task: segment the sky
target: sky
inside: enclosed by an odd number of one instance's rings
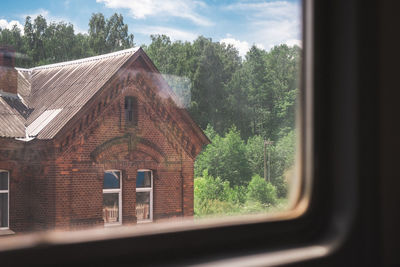
[[[0,12],[0,28],[10,28],[15,24],[22,29],[27,15],[33,18],[40,14],[44,16],[48,22],[58,22],[62,21],[73,24],[76,32],[87,33],[88,29],[88,23],[92,14],[100,12],[107,18],[116,13],[122,14],[125,22],[129,28],[129,32],[134,34],[135,45],[150,44],[150,34],[167,34],[172,40],[191,41],[202,35],[215,41],[231,44],[237,48],[242,57],[252,45],[268,50],[276,44],[301,45],[301,0],[271,0],[267,1],[253,0],[232,1],[222,0],[56,0],[16,0],[3,2]]]

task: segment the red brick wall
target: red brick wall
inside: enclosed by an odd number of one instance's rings
[[[4,92],[15,94],[17,94],[17,76],[18,78],[17,72],[14,67],[15,65],[15,52],[12,48],[8,47],[0,47],[0,90]],[[11,57],[9,59],[5,58],[7,57]]]

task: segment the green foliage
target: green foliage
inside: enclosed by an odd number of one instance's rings
[[[109,19],[105,19],[102,13],[93,14],[89,22],[89,29],[88,34],[75,33],[73,25],[62,21],[48,23],[42,15],[38,15],[34,20],[28,15],[25,20],[24,31],[23,36],[19,28],[15,26],[10,30],[6,29],[0,29],[0,45],[5,45],[13,47],[18,53],[16,61],[16,66],[23,67],[28,67],[65,61],[116,51],[134,46],[133,35],[128,33],[128,26],[124,23],[122,15],[114,13]]]
[[[288,180],[294,169],[295,141],[295,112],[298,93],[298,76],[301,51],[297,46],[278,45],[268,51],[252,46],[243,60],[233,46],[215,42],[210,38],[200,36],[192,42],[172,41],[167,35],[152,35],[150,45],[143,47],[180,100],[179,107],[186,107],[194,119],[205,131],[212,143],[206,147],[195,162],[195,175],[200,178],[195,180],[196,203],[202,203],[204,209],[215,209],[206,212],[218,212],[223,209],[233,213],[239,208],[249,211],[265,209],[268,204],[248,199],[248,185],[252,176],[264,176],[264,140],[270,140],[274,143],[268,146],[270,180],[279,198],[286,197]],[[11,45],[19,53],[15,64],[20,67],[28,67],[71,60],[110,52],[134,46],[133,35],[128,33],[128,27],[124,22],[122,15],[116,13],[106,19],[102,13],[94,13],[89,21],[89,30],[87,34],[75,33],[73,25],[65,22],[49,23],[40,15],[35,18],[26,17],[23,33],[16,26],[11,29],[0,29],[0,45]]]
[[[209,174],[215,177],[219,177],[224,181],[228,181],[231,185],[236,186],[247,185],[251,177],[251,170],[246,155],[246,147],[244,141],[241,139],[240,134],[236,128],[232,127],[224,137],[220,137],[218,134],[214,134],[210,127],[208,130],[209,134],[210,132],[215,136],[210,140],[212,141],[198,157],[195,163],[195,175],[199,177],[204,170],[208,170]]]
[[[208,200],[218,200],[223,201],[227,199],[227,192],[224,190],[229,187],[229,182],[225,181],[222,181],[219,177],[215,178],[209,175],[208,174],[207,170],[204,170],[203,177],[195,179],[194,184],[194,193],[197,199],[201,202]]]
[[[248,201],[256,201],[262,204],[275,204],[277,199],[276,190],[276,188],[270,183],[268,183],[262,178],[258,175],[254,175],[248,186],[247,197]]]
[[[194,184],[194,208],[195,216],[200,217],[206,216],[225,215],[244,214],[275,211],[278,210],[284,210],[286,207],[286,201],[276,199],[276,194],[275,189],[272,185],[267,183],[259,177],[253,179],[248,187],[242,186],[237,186],[231,187],[227,181],[222,181],[221,179],[210,176],[207,171],[204,171],[203,176],[195,179]]]
[[[231,202],[214,199],[207,200],[203,202],[199,202],[195,198],[194,207],[194,212],[197,217],[215,215],[225,215],[234,214],[239,212],[241,208],[237,205]]]
[[[249,162],[249,164],[253,174],[258,174],[256,175],[263,176],[264,174],[264,140],[260,135],[257,135],[250,137],[247,142],[246,149],[246,157]]]
[[[296,135],[294,130],[290,130],[287,134],[282,137],[275,143],[267,147],[270,157],[270,161],[267,165],[267,168],[270,168],[269,172],[270,174],[271,182],[277,189],[278,198],[286,197],[288,180],[286,176],[293,168],[295,163],[296,143]],[[261,136],[255,135],[257,136],[250,137],[247,142],[247,148],[246,155],[253,173],[263,177],[264,167],[264,141]]]
[[[272,148],[271,155],[271,181],[277,188],[278,197],[286,197],[287,193],[288,178],[286,177],[289,172],[294,169],[296,150],[296,135],[293,129],[280,139],[278,141]]]
[[[200,215],[206,215],[226,213],[230,213],[239,210],[239,204],[245,202],[245,189],[240,187],[231,188],[228,181],[223,181],[218,177],[214,178],[208,174],[207,169],[203,173],[203,177],[196,178],[194,181],[194,204],[195,214]]]
[[[231,126],[235,125],[245,140],[254,135],[260,135],[265,138],[276,141],[295,127],[295,110],[298,91],[297,79],[298,75],[300,55],[300,48],[296,46],[292,47],[285,45],[276,46],[268,52],[253,46],[246,55],[244,62],[238,55],[238,51],[231,46],[212,41],[211,39],[200,36],[193,43],[177,41],[172,42],[168,36],[162,35],[151,36],[153,42],[145,49],[148,54],[160,71],[164,74],[172,75],[173,79],[167,78],[169,84],[176,93],[183,98],[193,118],[204,129],[209,123],[220,136],[227,132]]]

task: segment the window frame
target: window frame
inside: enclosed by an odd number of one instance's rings
[[[119,187],[118,189],[104,189],[104,175],[103,178],[103,183],[102,196],[104,200],[104,194],[107,194],[118,193],[118,206],[119,204],[118,210],[118,214],[119,218],[118,222],[112,223],[108,223],[104,222],[104,227],[109,227],[122,225],[123,218],[122,217],[122,172],[123,171],[114,169],[110,169],[108,170],[104,170],[103,174],[105,174],[107,172],[119,172],[120,176]],[[102,208],[103,206],[105,204],[102,204]]]
[[[149,192],[150,194],[150,219],[142,220],[137,220],[137,222],[138,224],[145,223],[153,222],[153,190],[154,186],[153,179],[153,171],[150,169],[138,169],[137,172],[150,172],[151,176],[151,185],[150,187],[142,188],[138,188],[136,187],[135,199],[136,199],[137,193],[140,192]],[[137,202],[135,202],[135,210],[136,212],[136,208]]]
[[[76,233],[34,233],[30,243],[10,246],[1,251],[2,262],[23,266],[29,260],[29,264],[64,263],[64,267],[85,261],[93,264],[147,264],[172,265],[178,261],[181,265],[218,263],[213,266],[226,266],[229,261],[237,266],[252,265],[330,266],[358,264],[380,266],[374,257],[380,255],[383,245],[379,236],[379,227],[374,226],[382,221],[378,207],[383,197],[377,193],[380,178],[383,183],[391,178],[378,172],[379,153],[365,153],[370,148],[374,152],[379,142],[375,135],[380,129],[375,116],[368,117],[360,112],[361,120],[353,112],[366,111],[367,115],[380,110],[376,102],[375,74],[381,69],[374,64],[366,64],[366,49],[375,48],[375,42],[358,42],[377,35],[376,28],[361,30],[362,23],[369,22],[374,26],[378,19],[377,4],[370,1],[319,1],[305,0],[303,25],[307,29],[304,40],[306,55],[303,61],[304,70],[313,72],[303,76],[303,84],[311,84],[312,91],[311,102],[316,106],[311,116],[313,125],[301,120],[302,129],[306,131],[300,140],[315,144],[301,152],[312,158],[302,157],[301,174],[310,174],[304,179],[313,179],[310,190],[303,187],[302,191],[311,190],[312,194],[308,201],[309,207],[305,210],[301,200],[295,211],[277,219],[264,217],[245,221],[215,222],[192,224],[174,223],[163,228],[159,226],[121,229],[118,233],[92,230]],[[373,16],[360,15],[357,10],[367,6]],[[397,201],[399,197],[396,187],[391,187],[391,192]],[[377,53],[372,53],[372,63],[376,63]],[[391,214],[385,213],[386,219],[390,219]],[[360,166],[364,167],[361,173],[357,172]],[[79,252],[83,247],[86,253],[73,253]],[[302,99],[300,104],[304,105],[306,100]],[[361,95],[367,98],[356,98]]]
[[[8,170],[4,170],[0,169],[0,173],[7,173],[7,190],[0,190],[0,194],[7,194],[7,227],[0,227],[0,231],[3,230],[9,230],[10,228],[10,173]]]

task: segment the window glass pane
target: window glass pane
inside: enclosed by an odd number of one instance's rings
[[[142,220],[146,220],[150,219],[150,192],[137,192],[136,195],[136,213],[137,219],[138,221]]]
[[[0,193],[0,227],[8,227],[8,193]]]
[[[137,174],[136,187],[139,188],[146,188],[151,187],[151,171],[139,171]]]
[[[104,173],[104,176],[103,189],[115,189],[120,188],[120,172],[114,171],[108,171]]]
[[[0,190],[8,190],[8,172],[0,172]]]
[[[112,223],[119,222],[119,193],[104,193],[103,196],[103,219],[105,223]]]
[[[0,110],[11,110],[18,116],[9,116],[0,112],[0,119],[6,127],[0,127],[0,190],[16,197],[17,202],[10,205],[10,226],[18,225],[17,234],[36,229],[75,229],[75,225],[92,227],[92,221],[129,222],[137,215],[138,221],[183,216],[195,220],[212,217],[281,211],[292,206],[289,199],[299,199],[292,194],[291,185],[298,185],[296,161],[298,132],[296,127],[297,101],[300,91],[298,76],[302,58],[301,37],[301,0],[276,0],[189,1],[190,5],[153,5],[148,1],[142,1],[145,10],[152,10],[148,15],[120,3],[112,7],[104,1],[31,1],[40,12],[28,18],[15,14],[32,14],[32,6],[10,4],[15,10],[0,8],[0,16],[5,26],[0,28],[0,65],[12,65],[3,78],[7,87],[0,89],[8,93],[0,95]],[[9,183],[14,172],[22,181],[29,180],[29,186],[16,185],[11,189]],[[2,200],[2,221],[8,214],[8,200]],[[32,216],[27,218],[24,211],[28,208]],[[57,17],[65,18],[64,22],[53,20]],[[57,220],[63,224],[52,224]]]

